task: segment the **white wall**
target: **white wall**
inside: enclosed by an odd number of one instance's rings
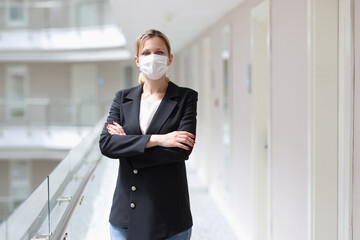
[[[251,97],[246,91],[246,85],[247,67],[250,62],[250,18],[251,8],[261,1],[245,1],[217,22],[182,50],[176,53],[176,59],[181,61],[175,61],[177,73],[179,84],[186,83],[186,73],[181,71],[186,71],[185,62],[190,61],[190,68],[193,64],[190,51],[194,45],[198,46],[200,59],[199,70],[202,75],[204,59],[203,44],[205,37],[210,39],[211,68],[210,79],[199,78],[200,83],[196,89],[199,93],[197,143],[194,154],[200,175],[205,176],[210,184],[210,188],[228,208],[223,211],[232,211],[236,218],[234,224],[242,236],[248,237],[252,235],[252,196],[250,143],[251,139],[250,133]],[[221,55],[222,47],[222,28],[230,23],[232,48],[230,74],[232,89],[230,93],[232,118],[231,122],[232,136],[231,157],[231,184],[229,194],[224,189],[225,182],[223,156],[222,130],[223,82],[223,71]],[[203,117],[205,105],[210,108],[211,119]],[[210,100],[206,98],[205,85],[210,85]],[[210,121],[210,134],[205,128]],[[195,80],[190,78],[190,82]]]
[[[215,23],[176,54],[176,79],[178,83],[190,86],[189,81],[200,81],[200,85],[193,85],[199,92],[199,107],[197,143],[194,153],[194,159],[197,165],[199,174],[205,178],[218,205],[227,216],[238,235],[242,239],[253,239],[253,218],[251,140],[251,129],[252,95],[246,92],[247,65],[251,63],[251,9],[262,1],[248,1],[244,2]],[[311,189],[309,183],[310,166],[308,165],[310,140],[309,121],[311,110],[309,106],[309,78],[308,41],[309,31],[308,18],[310,11],[307,1],[300,1],[272,0],[270,9],[271,21],[270,31],[271,37],[271,106],[271,128],[270,197],[270,204],[271,239],[282,240],[301,240],[308,239],[312,222],[309,215]],[[222,44],[221,33],[222,27],[227,24],[231,24],[232,58],[231,72],[233,89],[231,94],[232,102],[231,187],[229,192],[224,190],[222,134],[222,103],[223,99],[221,50]],[[211,79],[185,79],[189,70],[186,65],[189,60],[190,69],[193,65],[190,51],[197,45],[200,51],[199,55],[203,56],[203,42],[204,38],[209,38],[211,43]],[[202,116],[205,106],[210,106],[211,118]],[[211,100],[206,99],[205,84],[211,84],[210,94]],[[337,207],[328,210],[336,217]],[[326,193],[318,201],[322,204],[326,199]],[[336,174],[329,176],[334,181],[336,189]],[[200,73],[202,71],[204,59],[199,64]],[[329,115],[331,121],[336,123],[336,117]],[[210,133],[206,132],[206,125],[210,123]],[[337,102],[336,96],[330,98],[331,102]],[[331,189],[333,185],[328,185],[324,191]],[[326,119],[326,110],[321,119]],[[318,69],[318,74],[325,69]],[[325,151],[321,147],[318,151]],[[319,173],[318,178],[323,176]],[[195,77],[190,74],[190,78]]]
[[[354,40],[355,54],[355,77],[354,116],[354,167],[353,171],[354,175],[354,184],[353,189],[354,193],[353,202],[353,228],[354,232],[353,235],[353,239],[360,239],[360,146],[360,84],[360,0],[354,0],[354,5],[355,21],[354,19],[355,27],[355,36]]]
[[[272,105],[272,162],[272,221],[273,239],[307,239],[307,183],[307,117],[307,97],[307,28],[307,1],[297,1],[273,0],[272,6]]]

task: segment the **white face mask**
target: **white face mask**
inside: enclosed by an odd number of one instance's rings
[[[139,58],[140,70],[146,77],[152,80],[157,80],[161,78],[166,72],[168,68],[167,64],[168,58],[168,56],[159,55],[155,54],[152,54],[147,56],[143,56]]]

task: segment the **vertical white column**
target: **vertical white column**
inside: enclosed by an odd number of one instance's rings
[[[270,101],[271,97],[270,86],[270,62],[269,58],[270,53],[269,36],[269,1],[265,1],[252,9],[251,14],[251,42],[252,50],[251,61],[252,65],[251,74],[252,111],[251,122],[252,126],[251,133],[251,144],[253,184],[254,226],[254,239],[265,240],[270,239],[271,232],[270,229],[270,222],[271,218],[269,213],[270,209],[270,185],[269,181],[270,177],[270,159],[269,146],[271,146],[270,137]]]
[[[353,240],[360,239],[360,148],[358,147],[360,144],[360,0],[353,0],[353,13],[354,21],[353,19],[354,26],[353,30],[354,36],[354,48],[355,52],[354,61],[355,65],[354,74],[354,106],[353,110],[354,116],[353,138],[354,143],[353,152],[353,182],[352,210]]]
[[[309,0],[308,3],[309,56],[309,82],[308,86],[309,100],[309,130],[308,134],[309,138],[309,193],[309,240],[321,239],[332,240],[336,240],[338,235],[338,0]]]
[[[352,239],[352,200],[353,174],[353,133],[354,129],[353,124],[354,114],[353,116],[354,98],[353,90],[354,88],[354,57],[353,34],[353,0],[340,0],[339,3],[339,85],[339,101],[338,132],[339,136],[338,147],[338,172],[339,176],[338,185],[338,239]]]

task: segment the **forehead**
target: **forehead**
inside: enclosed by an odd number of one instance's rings
[[[140,49],[156,49],[160,48],[163,49],[167,49],[166,45],[163,39],[159,37],[151,37],[153,38],[148,38],[142,41],[142,43],[140,45]]]

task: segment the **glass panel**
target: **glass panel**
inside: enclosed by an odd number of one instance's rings
[[[66,226],[66,222],[81,196],[82,191],[87,183],[91,173],[96,166],[101,156],[98,145],[98,139],[105,119],[101,119],[94,129],[74,148],[70,152],[66,158],[62,160],[49,176],[47,180],[42,182],[38,188],[4,221],[0,225],[0,235],[1,239],[9,240],[20,239],[31,239],[41,236],[45,236],[51,232],[55,238],[59,235],[55,235]],[[20,178],[19,182],[13,186],[17,186],[23,181],[19,175],[27,173],[26,166],[19,162],[21,171],[14,172],[13,177]],[[23,193],[23,189],[18,188],[15,192]],[[49,203],[47,199],[51,199]]]
[[[223,148],[224,170],[224,181],[225,188],[228,192],[230,188],[231,171],[230,170],[230,149],[231,139],[230,118],[231,120],[230,99],[230,56],[230,27],[231,26],[227,25],[223,27],[222,37],[223,41],[222,52],[223,84]]]
[[[19,206],[8,218],[5,224],[5,226],[1,225],[0,230],[0,234],[7,233],[7,240],[16,239],[29,239],[37,233],[36,229],[40,226],[44,224],[44,220],[47,221],[47,211],[48,187],[46,179],[40,185],[31,195],[28,199]]]
[[[87,177],[96,164],[100,157],[100,152],[98,146],[98,137],[102,129],[103,119],[92,132],[90,132],[87,137],[82,140],[76,147],[72,149],[68,155],[50,175],[50,195],[51,203],[50,201],[51,211],[51,232],[58,234],[59,229],[58,227],[64,224],[64,219],[66,219],[71,210],[79,199],[82,190],[87,182]]]
[[[6,240],[8,239],[7,236],[7,221],[5,220],[6,221],[1,221],[0,224],[0,239]],[[2,208],[1,205],[0,208]]]
[[[73,239],[107,239],[103,236],[109,236],[108,233],[98,232],[99,226],[107,226],[102,228],[106,230],[108,223],[108,217],[112,195],[108,193],[113,190],[116,181],[113,179],[105,184],[106,186],[104,190],[104,181],[112,177],[114,171],[109,171],[109,163],[102,160],[98,165],[86,187],[81,196],[80,201],[72,215],[67,228],[67,231]],[[99,150],[94,148],[93,155],[94,159],[98,158],[100,153]],[[112,163],[110,169],[117,166],[116,163]],[[104,206],[100,208],[99,206]]]
[[[50,226],[51,232],[54,232],[62,216],[66,210],[68,206],[72,196],[71,192],[69,191],[67,187],[70,181],[71,175],[72,156],[71,151],[64,160],[63,159],[60,163],[49,176],[49,184],[50,206],[51,211],[50,218]]]

